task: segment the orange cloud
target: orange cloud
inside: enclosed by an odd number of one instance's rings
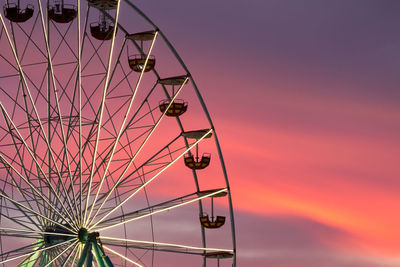
[[[343,247],[349,245],[356,249],[366,249],[373,252],[394,255],[400,246],[399,214],[400,202],[398,187],[399,172],[397,159],[398,147],[393,145],[392,132],[384,133],[388,129],[383,127],[365,135],[338,129],[338,132],[320,132],[300,127],[284,128],[279,125],[264,126],[246,122],[240,123],[242,131],[237,131],[237,124],[224,121],[223,125],[224,133],[222,144],[227,162],[233,194],[234,206],[238,209],[259,214],[292,214],[309,218],[347,231],[355,236],[354,244],[342,244]],[[379,117],[386,113],[390,114],[390,110],[381,110],[370,122],[369,128],[380,124]],[[391,114],[385,123],[393,122],[396,116]],[[351,116],[363,116],[360,107],[356,115],[348,113]]]

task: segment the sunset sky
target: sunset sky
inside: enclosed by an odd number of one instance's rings
[[[158,26],[175,48],[188,68],[202,95],[213,120],[227,168],[236,223],[237,267],[400,267],[400,0],[130,0]],[[166,95],[161,89],[147,91],[150,84],[156,88],[161,78],[185,74],[176,59],[163,42],[157,42],[154,49],[160,76],[149,75],[135,79],[125,73],[134,43],[125,44],[126,34],[151,29],[139,23],[125,3],[119,22],[127,27],[114,32],[117,40],[108,45],[112,48],[121,46],[121,53],[109,61],[110,68],[105,66],[100,54],[108,57],[108,47],[86,41],[82,55],[83,69],[79,81],[85,97],[75,100],[75,89],[70,84],[76,68],[63,62],[79,53],[67,50],[82,44],[70,36],[81,32],[61,25],[64,35],[52,28],[49,32],[54,70],[53,84],[45,84],[47,61],[44,42],[41,38],[41,27],[26,22],[24,27],[32,27],[30,41],[24,42],[25,28],[16,26],[15,42],[29,80],[23,87],[35,87],[33,108],[21,102],[26,99],[16,70],[6,57],[13,58],[7,38],[0,35],[0,73],[0,103],[14,115],[2,111],[4,121],[15,121],[17,125],[24,125],[26,112],[39,121],[47,116],[47,123],[58,120],[48,145],[43,138],[31,138],[35,153],[23,158],[8,128],[0,127],[0,138],[4,134],[9,143],[1,153],[17,159],[15,165],[23,169],[29,165],[31,173],[41,155],[40,163],[46,167],[47,147],[51,145],[65,166],[69,153],[79,159],[88,157],[80,177],[90,177],[89,192],[93,181],[102,177],[92,208],[96,206],[96,213],[89,222],[103,215],[94,203],[100,194],[107,194],[102,185],[107,180],[108,191],[115,182],[131,195],[123,201],[124,209],[141,210],[134,205],[150,205],[146,192],[136,197],[144,203],[129,201],[144,185],[132,193],[137,178],[146,185],[160,174],[151,192],[156,196],[151,203],[175,203],[176,195],[185,196],[188,190],[197,196],[199,190],[219,188],[226,186],[217,151],[213,141],[201,145],[201,152],[213,153],[211,167],[200,173],[207,178],[195,180],[201,184],[196,187],[192,180],[192,172],[181,163],[171,165],[186,153],[181,128],[171,128],[158,106]],[[191,235],[199,234],[198,207],[186,206],[176,213],[170,212],[170,207],[163,208],[154,231],[152,217],[127,225],[124,233],[117,227],[108,232],[138,238],[150,236],[159,242],[177,241],[193,246],[202,243]],[[190,103],[190,110],[181,118],[186,131],[191,127],[210,127],[194,91],[183,91],[181,98]],[[83,130],[75,131],[79,139],[70,138],[67,151],[64,147],[61,123],[66,118],[78,117],[77,113],[85,115],[87,122]],[[186,253],[183,260],[172,253],[154,262],[163,266],[194,266],[202,261],[205,248],[201,247],[196,263]],[[207,230],[207,246],[232,244],[229,221],[221,231]],[[63,96],[61,108],[70,111],[66,117],[52,117],[46,106],[57,98],[56,77]],[[159,126],[149,144],[142,150],[136,142],[147,143],[147,128]],[[102,79],[115,63],[115,76],[109,85]],[[89,12],[86,21],[90,23],[97,22],[99,12]],[[82,158],[79,153],[81,138],[89,135]],[[31,128],[25,127],[20,139],[46,133],[30,133]],[[215,210],[228,213],[227,202],[215,204]],[[87,224],[98,232],[114,227],[112,220],[107,227]],[[170,135],[182,139],[165,147]],[[104,210],[114,199],[117,204],[121,196],[109,200],[106,196]],[[96,136],[88,130],[91,125],[99,125]],[[96,157],[92,158],[90,143],[95,141]],[[126,180],[108,180],[120,176],[133,176]],[[42,91],[47,86],[55,91],[48,90],[49,101]],[[133,146],[138,146],[139,157],[133,156]],[[42,46],[41,54],[28,45]],[[4,177],[0,181],[19,190]],[[73,106],[85,102],[82,109],[74,110]],[[104,119],[97,123],[97,114],[104,114]],[[233,263],[229,259],[220,265],[226,267]],[[208,266],[216,266],[216,260],[208,261]],[[48,175],[53,165],[49,156]],[[120,211],[133,217],[134,212]],[[138,86],[134,91],[130,79]],[[161,117],[157,124],[153,114]],[[28,145],[23,141],[23,149],[28,150]],[[102,100],[107,102],[103,111]]]
[[[400,171],[398,162],[400,154],[400,0],[345,0],[333,1],[311,0],[221,0],[217,1],[147,0],[134,2],[159,25],[181,55],[197,82],[214,120],[227,165],[231,185],[237,226],[238,266],[267,266],[316,267],[344,266],[355,267],[400,266]]]

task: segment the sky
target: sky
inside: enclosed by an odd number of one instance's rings
[[[220,139],[231,186],[237,228],[238,266],[327,266],[361,266],[365,267],[400,266],[400,214],[400,171],[398,163],[400,147],[400,90],[400,2],[395,0],[372,1],[368,0],[334,1],[310,0],[187,1],[179,0],[164,1],[148,0],[135,2],[161,29],[171,41],[194,76],[211,114]]]
[[[318,267],[400,267],[400,214],[400,170],[398,162],[400,151],[400,1],[396,0],[246,0],[191,1],[185,0],[135,0],[131,1],[155,22],[171,42],[189,69],[200,90],[215,125],[227,167],[235,215],[237,247],[237,266]],[[174,228],[166,222],[160,229]],[[178,230],[193,233],[192,228]]]

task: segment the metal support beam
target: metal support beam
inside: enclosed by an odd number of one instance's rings
[[[78,262],[77,267],[83,267],[88,254],[89,250],[91,250],[91,242],[87,242],[85,245],[80,258]]]
[[[22,262],[19,266],[22,267],[33,267],[36,263],[39,258],[41,251],[37,251],[37,252],[31,255]],[[36,249],[39,249],[40,247],[40,245],[37,245]],[[41,241],[43,240],[38,240]]]
[[[104,250],[100,247],[96,241],[93,241],[93,245],[92,245],[94,252],[94,256],[95,254],[96,261],[99,267],[112,267],[114,266],[108,256],[105,255]]]
[[[114,267],[114,266],[108,256],[105,255],[105,253],[103,249],[99,244],[98,236],[99,236],[98,232],[93,232],[88,235],[88,236],[83,250],[78,263],[76,267],[83,267],[85,263],[85,267],[92,267],[93,265],[93,255],[94,257],[98,267]],[[83,241],[85,240],[80,240]]]

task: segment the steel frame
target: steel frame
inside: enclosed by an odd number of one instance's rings
[[[7,173],[0,183],[0,223],[12,224],[16,227],[0,227],[0,265],[21,260],[20,266],[29,267],[36,264],[47,266],[91,265],[93,251],[98,266],[112,266],[111,262],[104,260],[105,251],[114,257],[137,266],[143,266],[142,257],[151,250],[153,266],[155,251],[160,251],[204,256],[206,252],[231,252],[233,259],[232,266],[236,266],[236,247],[235,228],[230,187],[221,149],[211,117],[195,82],[183,61],[162,31],[140,10],[129,0],[123,1],[154,29],[155,35],[147,52],[133,40],[129,40],[141,54],[147,55],[144,66],[133,87],[129,82],[134,72],[125,70],[120,61],[127,39],[122,43],[116,59],[114,58],[117,27],[126,34],[130,33],[119,23],[120,0],[113,16],[101,10],[115,24],[105,63],[102,54],[106,42],[95,45],[88,36],[87,27],[92,8],[87,5],[82,32],[81,13],[81,0],[76,0],[78,13],[76,20],[77,44],[75,48],[68,40],[74,21],[64,28],[46,18],[48,2],[37,1],[39,11],[30,29],[15,23],[7,24],[0,13],[1,25],[0,40],[7,40],[11,51],[9,57],[0,53],[0,60],[4,61],[13,72],[5,75],[0,73],[0,81],[19,77],[17,93],[11,93],[0,84],[0,93],[3,97],[0,103],[3,123],[0,127],[0,146],[5,149],[0,152],[0,169]],[[203,214],[202,199],[227,191],[229,207],[232,249],[207,248],[205,230],[201,225],[202,247],[158,242],[154,240],[152,215],[193,203],[198,203],[199,214]],[[209,133],[213,134],[226,186],[204,195],[196,195],[200,188],[196,171],[192,171],[197,192],[150,206],[146,187],[206,137]],[[192,142],[182,135],[178,135],[158,151],[140,164],[135,162],[165,116],[168,109],[189,80],[211,128],[199,139]],[[178,90],[171,95],[163,84],[155,83],[136,111],[131,111],[157,36],[165,43],[188,76]],[[150,218],[152,241],[133,240],[126,237],[126,223],[143,218]],[[84,243],[77,238],[79,229],[99,232],[116,227],[122,227],[125,232],[125,238],[101,236],[104,246],[95,238]],[[161,115],[156,115],[156,107],[151,107],[148,100],[159,85],[171,103]],[[1,238],[12,237],[37,239],[36,243],[11,251],[4,252]],[[124,212],[124,206],[139,193],[144,193],[148,208]],[[66,81],[62,81],[54,68],[66,68],[72,64],[73,70]],[[29,68],[46,66],[40,80],[27,74]],[[73,56],[73,60],[59,62],[62,46],[66,46]],[[71,238],[53,245],[45,242],[43,236],[67,237]],[[39,52],[37,61],[32,63],[27,62],[31,45]],[[91,91],[87,89],[86,81],[96,77],[103,77]],[[90,65],[97,60],[105,72],[90,73]],[[121,99],[121,107],[114,110],[106,103],[114,99]],[[123,95],[116,94],[123,83],[127,83],[130,93]],[[97,108],[93,99],[97,94],[102,94]],[[132,249],[141,249],[146,252],[140,256],[133,253]],[[126,248],[124,255],[109,246]],[[180,132],[185,132],[181,120],[176,118]],[[39,28],[42,32],[43,41],[34,36]],[[27,39],[22,45],[17,46],[20,35]],[[42,103],[46,104],[47,116],[40,116],[43,111]],[[119,168],[111,169],[111,163],[121,162]],[[132,139],[130,131],[140,131],[139,135]],[[19,112],[26,117],[24,123],[18,117]],[[55,226],[64,230],[49,231]],[[63,109],[69,110],[68,115],[61,114]],[[113,121],[118,116],[123,118],[117,123]],[[158,72],[154,69],[155,78],[160,79]],[[152,123],[146,125],[147,118],[152,118]],[[203,257],[203,266],[207,265],[206,257]],[[135,259],[131,259],[126,255],[133,255]],[[65,103],[71,107],[65,109]],[[49,34],[56,33],[54,37]]]

